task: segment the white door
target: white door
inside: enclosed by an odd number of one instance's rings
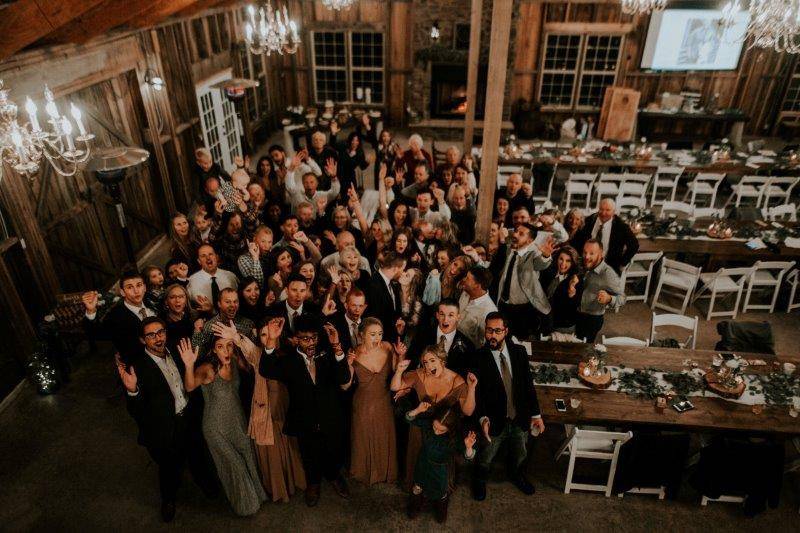
[[[213,159],[229,172],[235,169],[234,158],[242,155],[241,142],[241,136],[242,128],[233,104],[223,95],[220,89],[210,87],[221,81],[231,78],[231,68],[218,73],[211,77],[204,80],[196,85],[196,91],[205,145],[211,152]]]

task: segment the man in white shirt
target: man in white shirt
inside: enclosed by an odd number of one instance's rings
[[[339,195],[341,185],[337,177],[337,164],[335,160],[329,159],[325,167],[325,172],[330,178],[332,187],[328,190],[318,190],[319,182],[317,175],[313,172],[306,172],[302,174],[302,185],[297,184],[297,168],[290,168],[286,181],[286,190],[287,202],[292,205],[293,212],[296,212],[299,205],[305,202],[309,203],[314,210],[315,216],[320,216],[318,206],[327,204],[335,200]],[[294,166],[297,161],[293,161]]]
[[[425,188],[418,191],[416,195],[416,203],[417,207],[410,209],[412,222],[419,220],[424,220],[432,223],[436,223],[442,220],[449,220],[451,216],[451,212],[449,207],[444,198],[444,190],[439,188],[429,189]],[[431,208],[433,205],[434,195],[437,201],[439,210],[434,212]]]
[[[227,288],[238,289],[238,279],[234,273],[217,267],[220,261],[212,245],[204,244],[198,250],[198,260],[201,270],[190,276],[187,288],[190,298],[202,312],[212,313],[220,290]]]
[[[488,269],[475,265],[467,273],[460,283],[463,292],[459,303],[461,318],[458,324],[459,331],[466,335],[476,347],[482,346],[485,338],[485,318],[489,313],[497,311],[497,307],[490,297],[488,291],[492,277]]]

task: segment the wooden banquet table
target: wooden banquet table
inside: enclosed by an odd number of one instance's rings
[[[680,414],[669,406],[662,410],[657,408],[654,400],[638,399],[623,392],[582,388],[535,384],[542,415],[546,422],[565,424],[636,424],[674,427],[689,430],[734,430],[763,434],[800,435],[800,419],[789,416],[787,407],[764,406],[761,414],[754,414],[751,406],[725,400],[717,397],[690,396],[695,409]],[[676,372],[689,369],[682,363],[688,358],[703,368],[710,367],[712,359],[719,352],[712,350],[695,350],[649,347],[645,348],[637,347],[607,346],[606,364],[612,366],[622,365],[632,369],[656,368],[661,371]],[[581,343],[571,343],[532,341],[529,356],[531,362],[576,365],[588,355],[592,346]],[[750,366],[744,371],[749,374],[768,373],[774,369],[774,361],[789,362],[800,365],[800,357],[736,352],[743,359],[761,359],[768,364],[762,367]],[[557,398],[563,399],[567,406],[567,412],[559,412],[554,405]],[[570,398],[578,398],[582,402],[576,410],[570,406]]]

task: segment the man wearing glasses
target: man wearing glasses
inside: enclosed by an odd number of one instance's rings
[[[141,322],[140,340],[144,347],[144,351],[127,366],[117,354],[117,365],[120,378],[126,389],[128,410],[136,421],[139,428],[138,442],[147,449],[154,462],[158,465],[161,497],[161,515],[165,522],[171,521],[175,514],[175,501],[186,459],[194,479],[208,497],[218,493],[217,482],[208,462],[205,443],[202,436],[199,414],[184,387],[182,378],[184,367],[180,357],[173,356],[166,347],[166,325],[159,317],[148,317]]]

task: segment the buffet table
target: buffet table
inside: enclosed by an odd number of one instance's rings
[[[728,138],[735,147],[741,146],[744,124],[749,120],[748,116],[740,112],[733,111],[717,112],[671,112],[660,110],[651,110],[643,109],[638,111],[637,137],[646,137],[652,141],[664,141],[676,139],[698,141],[724,137]]]

